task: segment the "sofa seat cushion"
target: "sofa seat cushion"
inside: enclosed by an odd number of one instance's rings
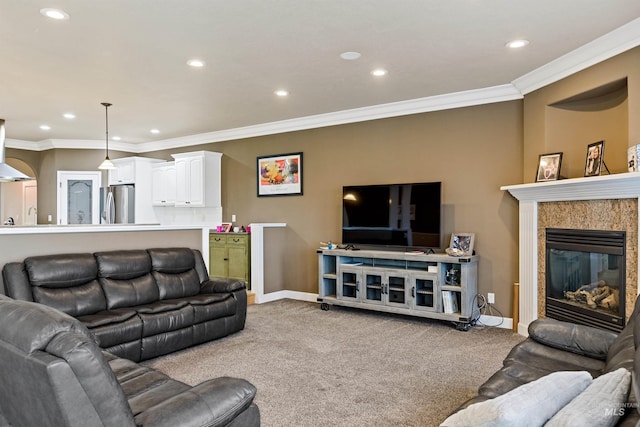
[[[225,293],[227,294],[202,294],[187,298],[193,309],[195,318],[194,320],[196,324],[220,318],[234,315],[237,310],[237,301],[231,294]]]
[[[194,325],[194,311],[191,305],[185,300],[165,300],[135,308],[143,324],[143,337],[148,337],[185,328]]]
[[[141,367],[142,371],[138,375],[128,378],[123,379],[120,384],[132,410],[134,417],[155,405],[191,388],[191,387],[181,382],[175,380],[158,371],[143,367]]]
[[[143,330],[143,325],[142,321],[134,310],[130,309],[117,309],[115,310],[107,310],[91,315],[81,316],[77,319],[82,321],[94,335],[99,344],[103,348],[108,348],[120,344],[134,341],[138,341],[142,338]]]

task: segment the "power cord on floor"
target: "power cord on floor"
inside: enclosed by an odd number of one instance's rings
[[[483,326],[493,327],[497,327],[501,326],[504,322],[504,317],[502,313],[493,305],[487,302],[483,294],[478,294],[474,297],[474,301],[477,305],[479,309],[479,316],[475,319],[475,323]],[[485,323],[480,320],[482,315],[490,316],[495,317],[500,317],[500,321],[496,324],[489,324]]]

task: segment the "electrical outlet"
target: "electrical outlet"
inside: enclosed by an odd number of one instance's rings
[[[489,304],[494,304],[495,302],[495,294],[493,293],[488,293],[487,295],[487,299]]]
[[[235,222],[236,222],[236,215],[234,214],[233,213],[231,217],[232,219],[231,223],[232,221],[232,223]]]

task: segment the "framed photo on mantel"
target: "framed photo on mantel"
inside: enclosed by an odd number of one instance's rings
[[[554,181],[559,179],[563,153],[561,152],[555,153],[543,154],[539,156],[539,162],[536,177],[536,182]]]
[[[588,145],[586,159],[584,177],[593,176],[597,176],[601,175],[602,171],[604,154],[604,149],[605,141],[603,140]]]

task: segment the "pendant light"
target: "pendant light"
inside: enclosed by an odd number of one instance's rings
[[[99,165],[98,169],[103,170],[115,169],[116,168],[112,161],[111,161],[109,157],[108,146],[109,135],[108,137],[108,107],[112,105],[112,104],[104,102],[100,104],[105,107],[105,113],[106,135],[106,155],[104,161]]]

